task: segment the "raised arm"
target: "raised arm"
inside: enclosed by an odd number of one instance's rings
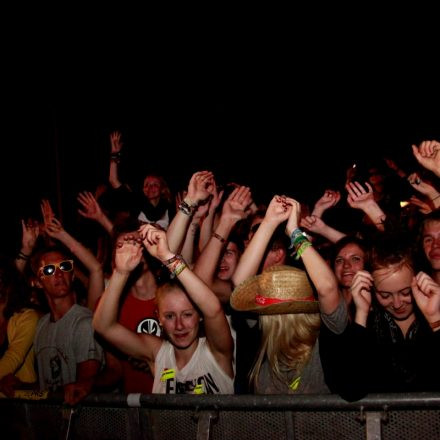
[[[40,233],[39,225],[37,221],[31,219],[26,222],[22,219],[21,221],[22,229],[22,239],[21,248],[15,259],[15,264],[18,270],[23,273],[27,262],[31,256],[36,244],[38,238]]]
[[[268,244],[275,230],[281,223],[289,218],[291,206],[287,204],[285,196],[281,196],[275,195],[271,201],[268,207],[264,218],[258,229],[252,238],[244,253],[241,257],[236,270],[233,276],[233,284],[236,286],[257,273],[259,267],[262,261]]]
[[[115,267],[108,284],[99,302],[93,318],[93,328],[114,346],[123,352],[129,355],[148,362],[154,375],[154,359],[162,343],[161,339],[153,335],[136,333],[119,324],[117,320],[119,303],[121,295],[131,272],[137,267],[141,260],[142,256],[142,243],[129,234],[121,238],[116,245],[115,260]]]
[[[333,228],[328,225],[320,218],[315,215],[311,215],[301,219],[301,227],[305,228],[311,232],[321,235],[332,243],[336,243],[340,239],[347,235]]]
[[[213,186],[212,197],[209,204],[209,208],[208,212],[206,216],[203,220],[201,224],[200,231],[199,244],[198,246],[201,253],[208,242],[212,234],[214,223],[216,219],[216,215],[217,209],[221,202],[224,192],[222,189],[219,193],[217,187],[215,180]]]
[[[350,206],[355,209],[360,209],[367,215],[378,230],[384,231],[384,222],[386,218],[386,214],[382,210],[374,199],[373,190],[371,186],[368,182],[364,182],[367,190],[357,181],[347,183],[346,187],[348,194],[347,201]]]
[[[312,216],[321,217],[325,211],[331,207],[335,206],[339,201],[341,196],[339,191],[335,191],[333,190],[327,189],[321,197],[315,204],[313,210],[311,214]]]
[[[413,154],[417,161],[425,168],[431,171],[439,177],[440,177],[440,154],[437,153],[440,149],[440,142],[433,140],[427,140],[420,143],[418,147],[416,145],[412,145]]]
[[[440,208],[440,191],[436,187],[426,180],[422,179],[417,173],[412,173],[408,178],[410,185],[417,191],[424,195],[427,199],[427,203],[431,206],[431,210],[435,210]]]
[[[119,179],[118,166],[120,161],[120,157],[123,144],[121,138],[121,134],[118,130],[110,134],[111,152],[110,161],[109,182],[112,187],[116,189],[120,187],[122,184]]]
[[[227,321],[221,304],[217,297],[211,289],[181,261],[178,266],[174,269],[174,274],[182,284],[187,294],[203,314],[204,320],[205,334],[211,350],[214,356],[224,368],[232,377],[232,364],[233,342],[229,325]],[[164,264],[176,255],[169,248],[165,231],[160,230],[151,225],[143,225],[140,229],[141,236],[143,237],[143,242],[149,253],[159,260]]]
[[[43,217],[45,222],[45,232],[51,237],[59,241],[69,249],[87,269],[89,273],[87,302],[87,306],[92,310],[94,309],[96,302],[104,289],[104,276],[102,266],[90,250],[89,250],[66,231],[64,229],[61,223],[54,217],[51,218],[46,214],[48,201],[44,201],[42,204]]]
[[[180,251],[184,241],[187,229],[196,208],[200,202],[208,198],[212,191],[213,174],[208,171],[201,171],[193,174],[189,182],[187,194],[183,201],[180,203],[176,214],[169,226],[167,232],[167,239],[170,249],[175,253],[181,252]]]
[[[101,207],[91,192],[84,191],[78,194],[77,201],[81,204],[83,209],[78,209],[78,213],[82,216],[86,218],[91,219],[97,222],[110,234],[112,233],[114,224],[110,220],[104,213],[101,208]]]
[[[207,244],[198,259],[194,268],[194,272],[225,302],[228,302],[232,289],[231,282],[218,279],[215,276],[219,261],[230,233],[238,221],[243,219],[247,216],[246,209],[252,202],[250,190],[248,187],[242,186],[234,189],[223,205],[222,213],[215,231],[211,236]]]
[[[321,256],[307,241],[303,236],[298,227],[298,221],[300,217],[301,208],[300,203],[295,200],[290,198],[286,198],[286,202],[291,207],[286,227],[286,234],[291,238],[292,246],[298,258],[301,257],[305,267],[317,291],[320,304],[320,310],[328,315],[335,311],[340,300],[340,294],[337,280],[332,270]]]
[[[198,231],[199,231],[202,220],[208,211],[209,207],[209,201],[198,205],[191,220],[190,225],[187,230],[184,242],[182,249],[181,254],[184,259],[190,266],[192,268],[194,263],[195,255],[194,257],[195,243],[195,239]]]

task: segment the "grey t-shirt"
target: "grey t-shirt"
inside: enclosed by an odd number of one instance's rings
[[[94,338],[94,331],[92,325],[92,313],[89,309],[75,304],[61,319],[55,322],[51,322],[49,314],[44,315],[38,323],[34,340],[34,347],[38,368],[40,389],[53,391],[62,386],[76,381],[77,364],[89,360],[96,360],[103,364],[103,350]]]
[[[271,374],[271,368],[267,360],[264,361],[261,367],[256,390],[256,394],[325,394],[330,392],[324,380],[324,376],[319,351],[319,340],[317,339],[308,362],[304,367],[300,373],[295,370],[291,370],[285,373],[286,381],[281,381]],[[321,312],[321,318],[327,327],[335,333],[342,333],[346,326],[348,321],[348,313],[345,303],[341,296],[341,300],[334,312],[330,314],[325,314]]]

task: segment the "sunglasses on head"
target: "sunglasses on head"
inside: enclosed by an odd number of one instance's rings
[[[46,276],[50,276],[54,275],[57,268],[58,268],[63,272],[69,272],[73,270],[73,260],[65,260],[58,263],[52,264],[48,264],[44,266],[43,266],[39,269],[39,273],[41,273]]]

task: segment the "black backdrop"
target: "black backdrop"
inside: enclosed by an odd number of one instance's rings
[[[28,64],[7,70],[9,76],[3,85],[2,114],[1,192],[4,252],[14,252],[19,243],[19,218],[38,215],[39,199],[48,196],[58,211],[61,207],[66,227],[73,220],[77,207],[75,196],[79,190],[92,190],[107,178],[108,166],[109,132],[117,129],[122,131],[125,144],[123,174],[126,180],[136,184],[146,172],[155,171],[163,174],[174,191],[183,188],[194,170],[212,169],[221,182],[234,181],[252,186],[257,200],[266,201],[274,193],[286,193],[295,197],[312,201],[327,187],[341,186],[346,166],[369,157],[389,155],[409,171],[415,166],[409,146],[424,139],[440,138],[439,77],[429,70],[416,77],[412,66],[385,57],[372,63],[363,53],[348,60],[314,58],[309,54],[302,58],[256,57],[251,63],[236,51],[231,55],[217,46],[194,57],[182,50],[179,57],[172,55],[151,59],[148,53],[139,55],[138,63],[91,53],[86,60],[78,54],[44,61],[44,69],[27,69]],[[25,80],[16,76],[20,68]]]

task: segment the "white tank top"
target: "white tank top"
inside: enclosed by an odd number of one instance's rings
[[[196,350],[188,363],[179,371],[176,365],[175,355],[173,345],[167,341],[164,341],[155,359],[155,375],[152,393],[171,394],[234,394],[233,379],[228,376],[219,365],[209,349],[205,338],[199,338]]]

